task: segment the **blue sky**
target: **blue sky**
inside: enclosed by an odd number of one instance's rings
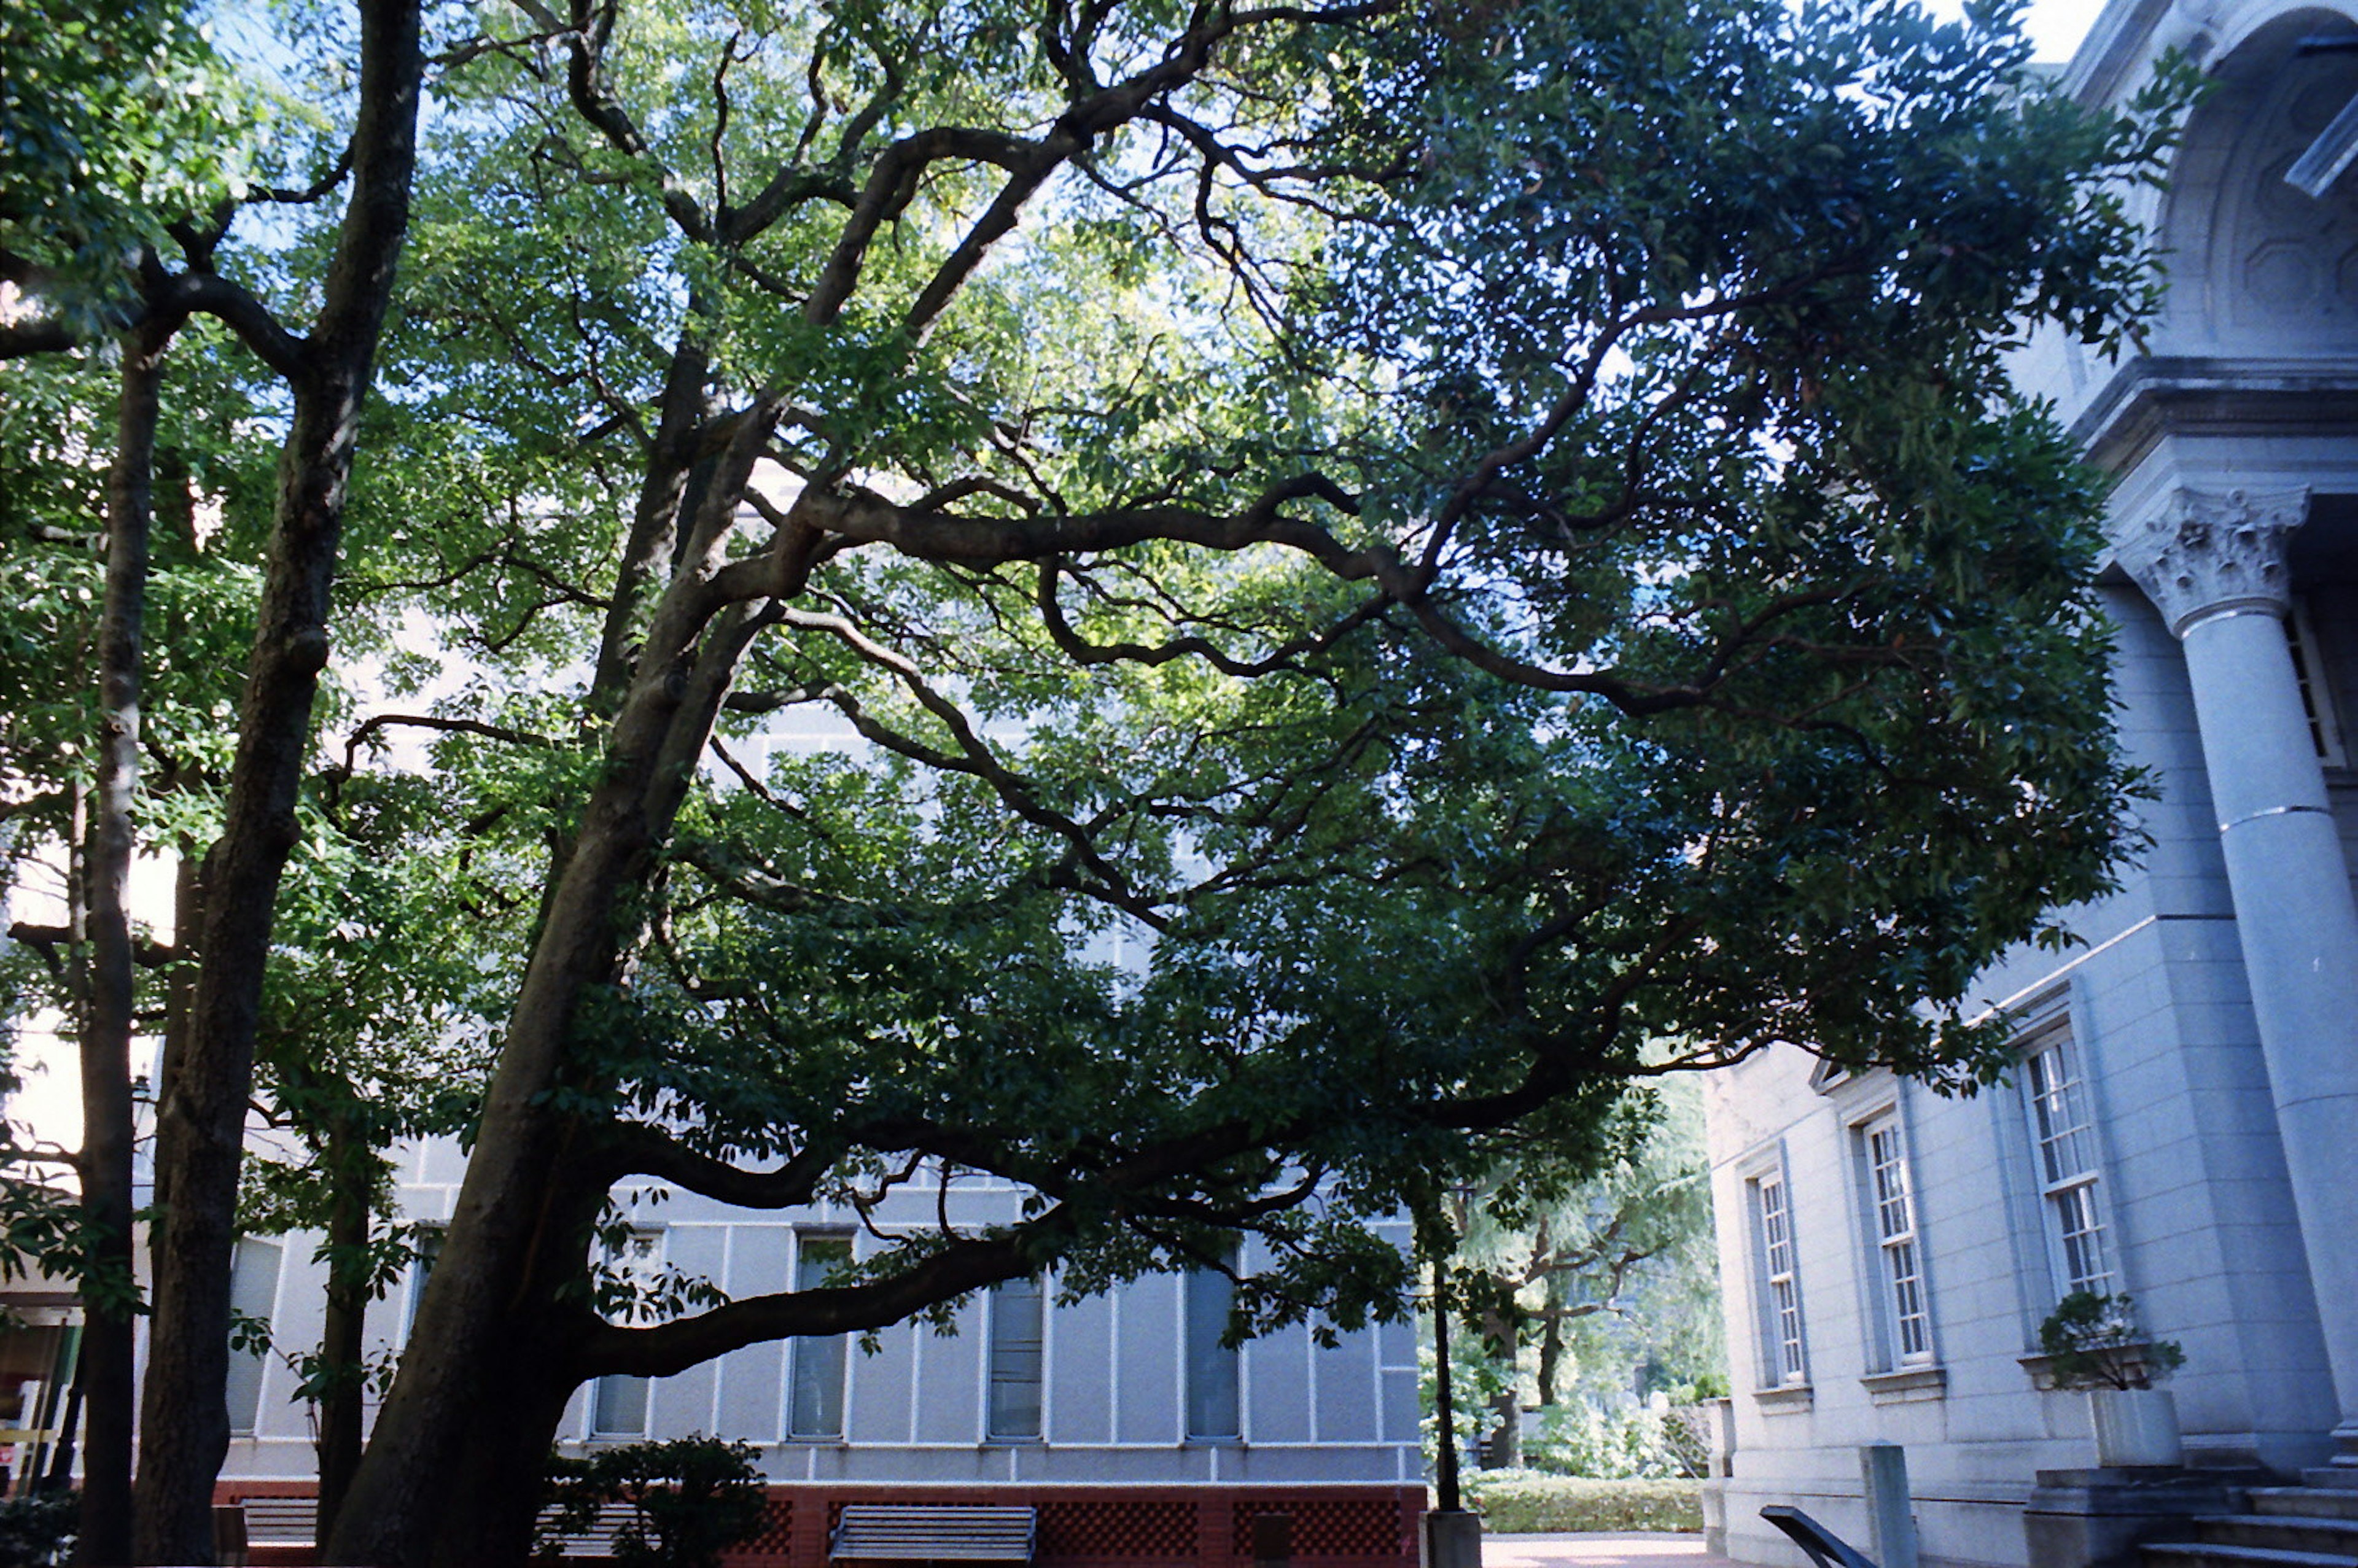
[[[2024,16],[2025,27],[2034,42],[2036,58],[2043,61],[2067,60],[2080,44],[2101,8],[2101,0],[2033,0]],[[1936,8],[1944,11],[1959,9],[1955,0],[1935,0]]]

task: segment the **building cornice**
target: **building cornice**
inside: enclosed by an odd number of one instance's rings
[[[2358,427],[2358,358],[2145,357],[2126,362],[2071,423],[2071,433],[2093,464],[2117,476],[2130,471],[2167,436],[2346,436]]]

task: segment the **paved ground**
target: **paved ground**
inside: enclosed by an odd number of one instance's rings
[[[1482,1568],[1735,1568],[1730,1560],[1705,1552],[1702,1535],[1654,1532],[1611,1532],[1572,1534],[1486,1535],[1482,1543]]]

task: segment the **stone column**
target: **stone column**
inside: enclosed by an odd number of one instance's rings
[[[2177,490],[2158,514],[2120,545],[2118,558],[2157,604],[2183,645],[2255,1011],[2340,1411],[2337,1464],[2358,1465],[2358,911],[2282,624],[2289,607],[2284,541],[2307,518],[2307,489],[2264,492]]]

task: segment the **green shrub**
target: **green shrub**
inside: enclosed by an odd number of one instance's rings
[[[35,1493],[0,1500],[0,1563],[37,1565],[65,1562],[75,1536],[80,1494],[67,1489]]]
[[[598,1451],[582,1459],[551,1455],[547,1499],[557,1509],[537,1526],[536,1557],[553,1560],[558,1553],[558,1537],[588,1529],[606,1502],[623,1501],[634,1509],[633,1520],[616,1538],[616,1560],[622,1568],[716,1568],[721,1552],[758,1531],[764,1519],[767,1498],[749,1445],[703,1435],[668,1441],[638,1443]]]
[[[1525,1441],[1524,1451],[1530,1468],[1549,1474],[1599,1478],[1700,1477],[1707,1473],[1711,1428],[1706,1408],[1694,1404],[1659,1409],[1649,1406],[1604,1406],[1577,1400],[1545,1409],[1537,1433]]]
[[[1698,1531],[1703,1528],[1700,1481],[1682,1478],[1597,1478],[1552,1476],[1528,1471],[1493,1471],[1468,1477],[1465,1488],[1467,1506],[1483,1516],[1487,1533],[1501,1534],[1652,1530]]]

